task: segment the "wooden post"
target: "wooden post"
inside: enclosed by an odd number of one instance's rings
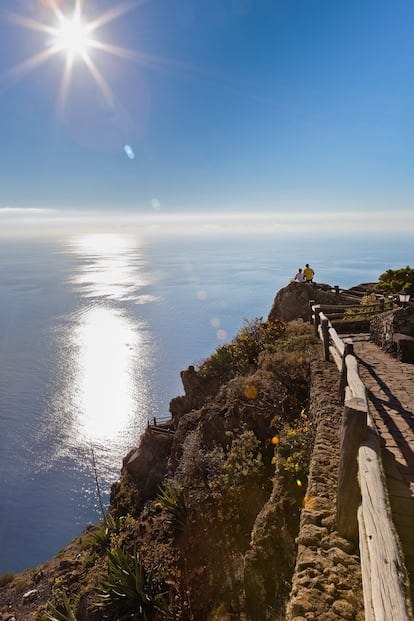
[[[317,338],[318,336],[318,328],[320,321],[319,312],[320,314],[320,305],[315,305],[313,311],[314,309],[314,333]]]
[[[367,435],[367,414],[365,402],[360,398],[351,398],[346,400],[343,412],[341,429],[340,450],[340,459],[338,475],[337,504],[337,529],[340,536],[356,543],[358,539],[358,510],[361,500],[361,494],[358,482],[358,455],[360,447]],[[350,395],[349,389],[346,395]]]
[[[312,324],[313,322],[313,313],[312,308],[316,303],[316,301],[314,300],[309,300],[308,306],[309,310],[309,323]]]
[[[381,465],[380,448],[377,434],[369,422],[367,438],[359,449],[359,467],[362,503],[358,514],[359,523],[362,578],[364,595],[365,621],[377,620],[392,621],[412,621],[413,617],[408,595],[409,583],[405,564],[396,532],[392,521],[387,490]]]
[[[323,340],[324,358],[325,361],[329,361],[329,321],[327,317],[323,317],[321,320],[321,327]]]
[[[353,355],[354,351],[353,350],[353,343],[345,342],[344,345],[345,345],[342,360],[342,367],[340,376],[339,393],[339,400],[342,404],[344,402],[345,394],[345,389],[347,385],[347,379],[346,356],[349,355]]]
[[[381,313],[384,312],[385,307],[385,303],[383,295],[379,300],[380,306],[380,311]]]

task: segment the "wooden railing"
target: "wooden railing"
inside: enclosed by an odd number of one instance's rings
[[[169,435],[174,434],[173,422],[171,416],[157,417],[154,416],[152,422],[148,419],[147,426],[152,432],[157,433],[167,434]]]
[[[351,320],[360,319],[369,319],[375,315],[383,312],[387,310],[391,310],[397,306],[393,298],[378,296],[376,302],[365,304],[356,303],[336,305],[330,304],[321,304],[317,306],[329,320],[340,320],[347,319]],[[314,315],[317,322],[318,320],[318,315]]]
[[[340,535],[359,544],[366,621],[412,621],[411,607],[408,601],[407,588],[408,580],[405,565],[393,523],[383,471],[378,434],[369,411],[366,389],[358,373],[358,363],[353,351],[353,345],[350,339],[341,339],[320,306],[313,303],[311,307],[311,319],[322,342],[325,360],[333,359],[340,373],[339,397],[344,406],[341,429],[337,498],[337,530]]]

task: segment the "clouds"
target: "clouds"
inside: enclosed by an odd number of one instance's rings
[[[46,233],[92,232],[134,231],[142,236],[206,235],[211,236],[246,236],[259,235],[274,236],[275,240],[281,235],[308,237],[345,235],[364,236],[388,234],[409,235],[414,233],[414,212],[407,210],[376,211],[363,209],[339,209],[323,210],[309,204],[307,209],[281,207],[273,211],[244,212],[240,211],[209,211],[165,213],[161,212],[136,213],[108,210],[104,212],[96,211],[74,211],[42,208],[0,207],[0,234],[36,232]]]
[[[0,216],[23,216],[40,214],[53,213],[54,210],[44,208],[24,207],[0,206]]]

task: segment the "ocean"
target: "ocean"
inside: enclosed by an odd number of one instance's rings
[[[97,523],[101,517],[97,487],[98,481],[105,507],[109,500],[110,488],[119,476],[123,458],[137,443],[149,420],[168,417],[169,400],[183,392],[179,372],[209,355],[218,345],[231,339],[246,319],[267,316],[277,291],[307,262],[315,269],[315,281],[346,287],[377,280],[383,270],[412,264],[412,243],[409,235],[394,237],[371,234],[325,235],[318,237],[303,230],[287,234],[212,232],[179,233],[119,228],[114,232],[57,232],[52,236],[0,235],[0,574],[37,566],[53,556],[89,523]]]

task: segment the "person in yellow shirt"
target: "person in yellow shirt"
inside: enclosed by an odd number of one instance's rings
[[[313,283],[313,278],[315,273],[313,269],[308,265],[310,264],[306,264],[305,268],[303,273],[304,273],[305,278],[307,283]]]

